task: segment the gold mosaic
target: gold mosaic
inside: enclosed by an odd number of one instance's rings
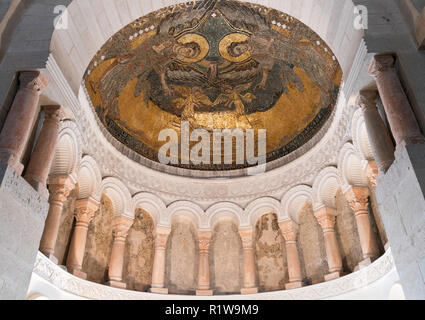
[[[86,89],[95,111],[108,131],[119,141],[146,158],[158,162],[158,151],[164,143],[157,140],[161,129],[175,129],[179,134],[181,121],[189,121],[191,129],[202,128],[210,132],[214,129],[267,129],[267,160],[271,161],[293,152],[313,137],[329,118],[335,105],[342,76],[341,68],[331,50],[316,33],[299,21],[284,13],[258,5],[235,1],[221,1],[209,0],[186,3],[165,8],[134,21],[116,34],[104,45],[91,62],[84,77]],[[233,164],[229,165],[178,165],[182,167],[203,170],[228,170],[249,166]]]

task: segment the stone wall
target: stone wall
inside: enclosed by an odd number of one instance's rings
[[[140,291],[147,291],[151,284],[153,258],[154,256],[154,236],[153,238],[154,225],[153,221],[149,214],[141,209],[137,209],[136,211],[134,223],[129,232],[127,238],[124,265],[124,277],[123,281],[128,284],[126,289]]]
[[[193,294],[196,292],[197,282],[198,258],[198,254],[199,248],[198,244],[197,231],[191,222],[185,219],[175,219],[172,224],[172,229],[167,242],[166,284],[166,286],[171,294]]]
[[[228,220],[219,222],[214,226],[210,248],[210,270],[211,284],[215,294],[223,294],[240,293],[243,281],[242,274],[242,244],[237,225],[232,221]]]
[[[261,217],[261,219],[256,223],[255,242],[255,247],[257,268],[259,287],[260,291],[270,291],[283,290],[288,280],[287,258],[286,253],[284,239],[280,231],[276,214],[268,214]]]
[[[86,248],[83,265],[83,270],[87,275],[87,280],[99,283],[105,283],[107,280],[107,275],[113,240],[112,228],[113,218],[113,206],[111,200],[104,195],[101,200],[101,204],[99,209],[95,214],[93,219],[89,227]]]
[[[343,265],[343,271],[349,273],[353,272],[359,262],[363,260],[363,258],[356,222],[354,212],[340,189],[336,197],[337,215],[335,228],[340,249]]]
[[[64,204],[62,213],[61,218],[59,231],[54,252],[54,256],[58,259],[58,265],[66,265],[66,261],[69,247],[73,231],[74,223],[75,205],[78,195],[78,191],[76,187],[70,194],[68,198]]]
[[[304,278],[305,285],[320,283],[324,281],[324,277],[328,272],[328,267],[326,259],[326,254],[324,244],[323,233],[313,213],[312,206],[309,204],[304,207],[300,212],[299,221],[300,224],[299,229],[298,242],[300,253],[300,260]]]
[[[25,299],[36,257],[48,209],[48,202],[42,199],[34,189],[11,168],[4,164],[0,164],[0,169],[0,286],[0,300],[13,299]]]
[[[396,160],[385,175],[379,175],[376,194],[382,215],[394,259],[401,281],[407,299],[425,299],[425,192],[425,147],[421,145],[409,145],[405,148],[401,148],[396,155]]]

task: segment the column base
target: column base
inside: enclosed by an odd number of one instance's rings
[[[300,288],[303,286],[303,283],[300,281],[296,282],[291,282],[286,284],[285,287],[286,290],[290,290]]]
[[[358,264],[358,266],[360,270],[370,265],[371,263],[372,265],[372,259],[370,258],[366,258],[368,259],[365,259]]]
[[[14,170],[19,176],[22,175],[23,169],[24,171],[24,166],[14,155],[9,152],[9,150],[6,150],[2,149],[4,150],[0,150],[0,163],[4,163],[8,164],[8,166],[14,169]]]
[[[74,269],[70,268],[72,269],[68,269],[68,272],[73,275],[84,280],[87,280],[87,274],[79,269]]]
[[[125,289],[127,288],[127,284],[119,281],[115,281],[111,280],[107,283],[108,286],[120,289]]]
[[[213,296],[213,290],[196,290],[196,295],[199,296]]]
[[[258,292],[258,287],[253,287],[255,288],[242,288],[241,290],[241,294],[244,295],[253,294],[257,294]]]
[[[338,272],[335,272],[328,274],[324,276],[325,280],[325,282],[331,281],[337,279],[341,277],[341,272],[337,271]]]
[[[149,290],[151,293],[160,294],[168,295],[169,291],[168,293],[168,288],[150,288],[150,290]]]

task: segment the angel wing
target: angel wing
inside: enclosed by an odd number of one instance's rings
[[[207,77],[199,70],[189,65],[185,65],[175,61],[168,66],[166,73],[168,80],[172,82],[180,82],[187,83],[196,84],[200,86],[205,86],[208,82]]]
[[[247,83],[244,84],[240,85],[239,85],[235,87],[235,91],[240,94],[241,93],[242,93],[250,89],[252,84],[251,82]]]
[[[229,106],[232,102],[230,96],[226,94],[220,94],[216,99],[213,104],[214,107],[221,105],[224,105]]]

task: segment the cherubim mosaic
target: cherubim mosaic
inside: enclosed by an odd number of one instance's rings
[[[182,121],[189,121],[191,129],[203,128],[211,132],[215,129],[267,129],[267,160],[271,161],[293,152],[314,136],[330,116],[335,105],[343,72],[331,50],[318,35],[301,22],[281,12],[261,6],[237,1],[222,1],[208,0],[187,3],[165,8],[138,19],[114,35],[101,49],[93,59],[85,75],[85,84],[90,99],[103,124],[116,139],[148,159],[158,162],[158,151],[163,144],[157,140],[160,130],[171,128],[178,132]],[[234,164],[228,165],[199,165],[195,169],[206,170],[228,170],[247,166]],[[188,169],[192,165],[179,165]]]

